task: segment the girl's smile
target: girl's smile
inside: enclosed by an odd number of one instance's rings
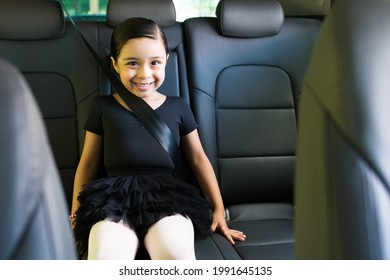
[[[145,83],[141,83],[133,81],[132,82],[140,91],[144,91],[148,90],[151,85],[155,83],[156,82]]]

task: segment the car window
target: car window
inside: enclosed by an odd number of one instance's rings
[[[215,10],[219,0],[173,0],[173,1],[175,5],[177,18],[178,21],[183,21],[188,18],[202,16],[215,16]]]
[[[177,21],[183,21],[188,18],[200,16],[215,16],[215,9],[219,1],[220,0],[173,0],[176,9]],[[103,20],[105,17],[107,4],[108,0],[63,0],[63,1],[69,12],[72,17],[86,19],[94,19],[99,18]]]

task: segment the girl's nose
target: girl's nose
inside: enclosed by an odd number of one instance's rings
[[[146,66],[143,66],[139,67],[139,68],[137,72],[137,77],[139,78],[146,79],[144,78],[149,78],[151,75],[151,71],[150,67]]]

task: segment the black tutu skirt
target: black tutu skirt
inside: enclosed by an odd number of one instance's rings
[[[78,198],[80,206],[76,213],[75,225],[74,230],[75,237],[80,254],[84,254],[88,248],[88,240],[91,227],[98,222],[107,219],[116,222],[122,221],[131,228],[134,229],[139,239],[143,240],[149,228],[159,220],[164,217],[179,214],[192,220],[196,238],[204,238],[210,235],[210,231],[212,212],[209,204],[198,188],[172,175],[173,174],[149,174],[118,176],[113,176],[100,179],[91,182],[84,187]]]

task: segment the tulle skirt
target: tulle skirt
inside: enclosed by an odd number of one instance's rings
[[[192,221],[196,238],[204,238],[210,235],[210,231],[212,212],[209,204],[198,188],[181,180],[170,174],[150,174],[119,176],[113,176],[100,179],[91,182],[84,187],[78,198],[81,205],[76,213],[74,232],[80,254],[83,254],[88,248],[88,239],[91,228],[95,223],[107,219],[116,222],[122,221],[131,228],[134,229],[139,239],[143,240],[149,228],[160,219],[167,216],[178,214],[188,217]]]

